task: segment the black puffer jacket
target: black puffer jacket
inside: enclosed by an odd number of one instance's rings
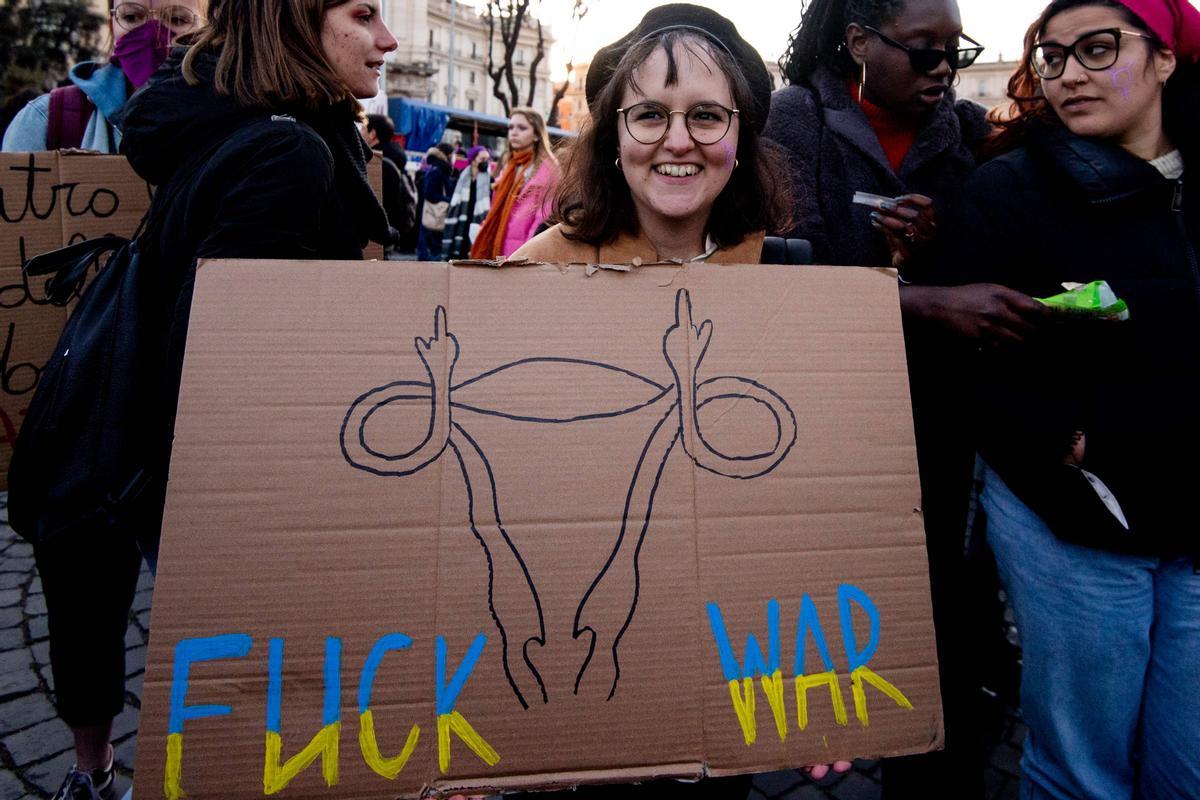
[[[784,87],[772,95],[770,114],[763,135],[785,149],[793,199],[793,227],[789,235],[809,239],[813,243],[816,263],[870,266],[891,266],[891,256],[884,238],[870,226],[870,208],[850,202],[856,190],[889,196],[918,192],[932,197],[939,214],[945,214],[976,164],[976,151],[989,130],[983,107],[969,101],[956,101],[952,92],[945,97],[917,137],[896,174],[892,169],[874,130],[844,81],[822,67],[813,74],[808,84]]]
[[[1196,473],[1188,465],[1200,446],[1195,414],[1200,405],[1200,203],[1184,199],[1184,182],[1165,179],[1154,167],[1115,145],[1077,137],[1058,127],[1039,130],[1027,146],[983,165],[968,182],[948,253],[949,273],[961,282],[993,281],[1042,298],[1062,291],[1061,283],[1105,280],[1129,306],[1127,322],[1065,322],[1050,326],[1022,349],[987,356],[982,372],[980,450],[1019,497],[1063,538],[1109,549],[1167,555],[1200,553],[1190,502],[1196,495]],[[1076,430],[1086,434],[1083,468],[1098,476],[1117,498],[1131,527],[1127,532],[1100,504],[1077,470],[1063,465]]]
[[[202,55],[195,61],[200,83],[190,86],[180,73],[183,50],[178,48],[147,84],[128,100],[117,123],[123,132],[122,151],[139,174],[157,187],[154,208],[157,232],[143,244],[154,269],[141,271],[157,281],[141,293],[153,307],[144,314],[147,331],[162,331],[167,341],[167,373],[163,382],[163,425],[172,429],[197,260],[221,258],[326,259],[360,259],[368,239],[383,243],[387,238],[387,219],[365,177],[369,150],[358,134],[351,110],[334,108],[324,113],[290,115],[287,109],[272,110],[241,107],[231,98],[214,93],[211,82],[216,62],[215,55]]]
[[[366,179],[366,163],[371,153],[357,132],[351,110],[342,109],[298,115],[286,109],[271,110],[241,107],[231,98],[215,94],[210,83],[216,65],[215,55],[200,55],[195,64],[202,81],[193,87],[182,78],[180,48],[145,86],[128,101],[119,120],[123,134],[122,150],[136,171],[149,182],[177,195],[162,224],[163,254],[172,265],[182,265],[193,258],[233,257],[359,259],[368,240],[387,241],[386,219]],[[171,184],[177,174],[190,185],[179,190]],[[197,156],[203,162],[193,174]]]

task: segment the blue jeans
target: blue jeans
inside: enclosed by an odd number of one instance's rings
[[[1130,556],[1070,544],[1057,539],[1044,522],[1013,494],[997,474],[985,465],[981,504],[987,516],[988,539],[1015,615],[1023,650],[1021,705],[1028,732],[1022,760],[1022,799],[1156,800],[1200,798],[1200,578],[1191,559]],[[1195,516],[1183,510],[1179,524],[1195,525]]]

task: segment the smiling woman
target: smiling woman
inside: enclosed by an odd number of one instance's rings
[[[387,33],[381,19],[377,0],[349,0],[343,4],[328,7],[320,33],[322,49],[332,68],[357,98],[373,97],[377,92],[386,50],[380,46],[378,41],[381,31]]]
[[[781,186],[767,174],[766,148],[759,136],[770,104],[770,81],[760,57],[738,34],[731,22],[708,9],[678,3],[651,10],[634,31],[598,52],[589,71],[586,90],[592,121],[570,152],[555,208],[562,222],[528,243],[516,255],[545,260],[627,263],[636,257],[645,263],[666,259],[758,263],[765,230],[782,228],[788,202]]]

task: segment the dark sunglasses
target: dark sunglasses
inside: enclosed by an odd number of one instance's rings
[[[975,46],[965,48],[951,49],[923,48],[911,48],[889,37],[873,27],[862,25],[861,27],[877,36],[886,44],[906,52],[912,67],[916,72],[927,73],[935,71],[945,59],[953,71],[969,67],[983,53],[984,47],[967,35],[960,33],[960,37]]]

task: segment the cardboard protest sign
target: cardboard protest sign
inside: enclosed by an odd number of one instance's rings
[[[6,488],[8,466],[20,426],[40,376],[71,310],[49,304],[45,289],[47,277],[27,279],[20,270],[26,259],[82,240],[108,234],[131,237],[148,208],[153,189],[133,171],[123,156],[109,156],[73,151],[23,153],[0,153],[0,335],[5,340],[0,355],[0,491]],[[377,158],[370,163],[368,173],[377,194],[381,194],[382,178],[381,163]],[[364,257],[382,259],[382,247],[372,243]]]
[[[894,273],[850,268],[698,265],[642,268],[622,274],[548,265],[495,269],[421,265],[217,261],[199,269],[181,393],[139,733],[136,797],[411,797],[458,788],[499,789],[770,770],[849,757],[920,752],[941,745],[942,725],[905,358]]]
[[[46,363],[67,318],[68,309],[49,305],[45,288],[47,278],[28,278],[20,271],[24,261],[36,255],[103,234],[131,235],[148,207],[151,195],[148,185],[134,174],[123,157],[51,152],[0,154],[0,336],[5,337],[0,364],[0,489],[5,488],[8,464],[21,422]]]

